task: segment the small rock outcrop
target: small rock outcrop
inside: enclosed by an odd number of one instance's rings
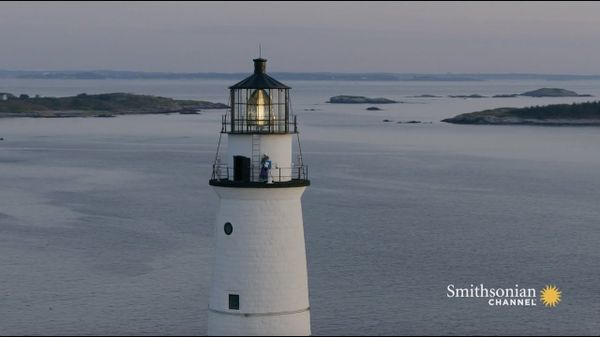
[[[398,103],[397,101],[385,98],[371,98],[363,96],[358,96],[341,95],[337,96],[334,96],[329,99],[328,103],[339,104],[385,104]]]

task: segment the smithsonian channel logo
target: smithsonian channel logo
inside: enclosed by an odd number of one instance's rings
[[[449,298],[471,298],[485,300],[489,306],[499,306],[504,307],[508,306],[535,307],[539,303],[544,306],[550,308],[556,307],[562,299],[562,293],[556,285],[547,285],[538,292],[536,288],[522,288],[517,284],[511,288],[488,288],[481,284],[477,285],[471,284],[467,287],[457,287],[453,284],[449,284],[446,289],[447,291],[446,296]]]

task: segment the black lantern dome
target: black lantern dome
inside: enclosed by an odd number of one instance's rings
[[[267,60],[262,58],[252,60],[254,61],[254,74],[228,88],[231,89],[291,89],[291,88],[266,74],[266,64]]]
[[[254,74],[230,87],[230,113],[224,117],[223,122],[222,132],[238,134],[268,134],[297,133],[296,120],[291,114],[290,110],[289,93],[290,87],[266,74],[266,59],[260,58],[254,60]]]

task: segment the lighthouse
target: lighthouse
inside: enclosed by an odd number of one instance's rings
[[[210,184],[218,196],[219,202],[215,227],[215,244],[212,283],[209,302],[208,335],[310,335],[310,312],[301,195],[310,184],[307,166],[303,163],[296,117],[292,114],[289,92],[291,88],[266,74],[266,58],[254,59],[254,74],[230,87],[230,108],[222,119],[222,126]],[[222,151],[221,139],[225,136],[228,148]]]

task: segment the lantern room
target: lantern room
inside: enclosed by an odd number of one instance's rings
[[[254,60],[254,74],[230,87],[230,113],[223,117],[222,132],[237,134],[274,134],[297,133],[296,120],[290,111],[289,87],[266,74],[266,59],[260,58]]]
[[[230,87],[230,108],[222,118],[222,129],[213,166],[213,173],[210,184],[214,186],[241,187],[288,187],[309,186],[308,169],[303,162],[296,117],[292,114],[289,93],[291,88],[266,74],[266,59],[254,59],[254,74]],[[226,133],[227,152],[221,161],[221,137]],[[294,151],[294,138],[297,138],[297,150]],[[294,154],[298,157],[294,161]]]

